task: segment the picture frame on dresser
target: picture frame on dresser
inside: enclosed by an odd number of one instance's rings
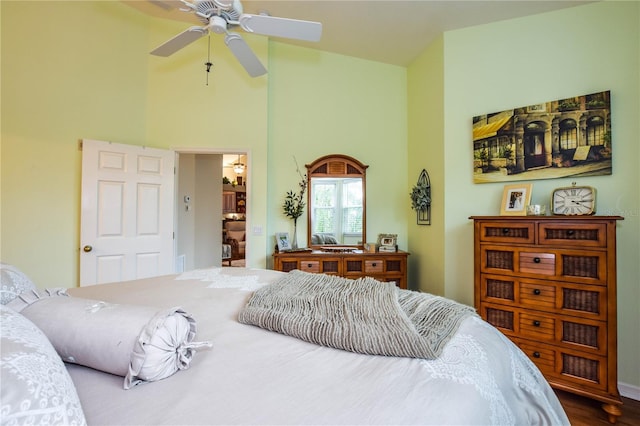
[[[381,252],[397,252],[397,234],[379,234],[377,243],[378,251]]]
[[[530,183],[526,184],[513,184],[504,186],[500,212],[500,216],[522,216],[526,215],[526,206],[530,204],[533,184]]]
[[[291,245],[289,238],[289,234],[286,232],[281,232],[275,234],[278,250],[281,252],[289,250],[292,248]]]

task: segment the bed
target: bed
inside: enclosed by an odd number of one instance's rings
[[[103,301],[107,303],[148,306],[164,309],[179,306],[198,322],[194,340],[211,343],[212,347],[201,347],[194,353],[189,366],[164,379],[123,388],[123,377],[72,363],[64,363],[76,391],[88,425],[191,425],[204,424],[299,425],[476,424],[570,424],[561,405],[543,376],[524,354],[499,332],[475,315],[465,316],[436,359],[362,354],[321,345],[238,321],[240,315],[257,293],[280,281],[288,274],[269,270],[246,268],[212,268],[174,275],[69,289],[69,297]]]

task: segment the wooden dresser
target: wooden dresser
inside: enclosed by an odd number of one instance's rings
[[[274,254],[274,269],[279,271],[288,272],[295,269],[307,272],[328,274],[341,276],[347,278],[354,279],[365,276],[369,276],[381,281],[394,282],[402,289],[407,289],[407,259],[408,253],[402,251],[385,253],[379,252],[373,253],[357,250],[350,252],[326,252],[318,250],[307,252],[283,252]]]
[[[539,368],[552,387],[589,397],[601,401],[611,423],[615,423],[621,412],[621,401],[617,386],[616,229],[616,222],[624,218],[616,216],[522,216],[514,217],[494,216],[474,217],[474,286],[475,306],[482,318],[494,325],[522,349]]]

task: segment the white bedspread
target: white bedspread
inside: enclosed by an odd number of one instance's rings
[[[156,306],[160,309],[179,305],[197,320],[197,340],[211,340],[214,348],[197,351],[189,368],[161,381],[141,385],[129,390],[122,389],[122,378],[76,365],[67,365],[78,392],[89,425],[214,424],[288,425],[317,424],[333,425],[428,424],[483,425],[570,424],[560,404],[544,378],[523,353],[495,329],[478,318],[467,318],[445,348],[441,357],[435,360],[363,355],[317,345],[237,322],[237,315],[255,289],[276,279],[282,273],[266,270],[235,268],[215,268],[185,274],[72,289],[70,295],[113,302]]]

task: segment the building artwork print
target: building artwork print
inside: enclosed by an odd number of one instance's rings
[[[612,161],[610,91],[596,93],[543,103],[490,114],[481,115],[473,117],[474,183],[484,183],[557,178],[575,176],[612,175]]]

